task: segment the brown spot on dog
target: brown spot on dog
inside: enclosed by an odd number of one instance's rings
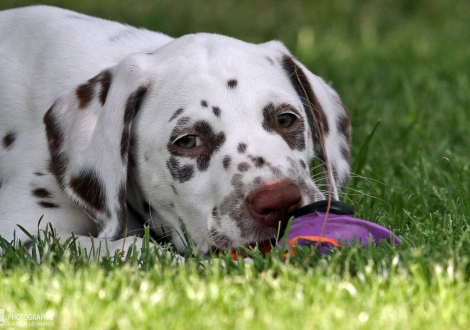
[[[128,150],[129,146],[130,130],[132,120],[136,115],[140,109],[145,96],[149,88],[145,86],[141,86],[130,95],[126,103],[124,115],[123,120],[123,131],[121,139],[121,157],[124,163],[127,161]]]
[[[7,150],[11,148],[16,139],[17,135],[14,131],[9,131],[4,137],[2,142],[5,149],[7,149]]]
[[[239,197],[242,197],[243,195],[243,190],[242,192],[243,186],[243,175],[241,174],[234,174],[232,177],[231,181],[231,185],[235,188],[235,191]]]
[[[177,117],[183,113],[184,109],[183,108],[179,108],[181,109],[176,110],[174,114],[172,116],[169,121],[170,122],[177,118]]]
[[[99,80],[100,75],[98,75],[88,80],[86,83],[79,85],[76,91],[76,95],[78,99],[79,103],[79,109],[86,109],[89,105],[94,97],[95,91],[95,87]]]
[[[305,128],[304,123],[298,111],[288,104],[282,104],[276,107],[271,103],[263,108],[263,118],[264,118],[262,126],[267,132],[279,134],[286,142],[291,149],[301,151],[305,150],[305,141],[304,134]],[[289,113],[292,117],[296,113],[296,116],[291,125],[287,127],[282,127],[278,122],[279,115],[284,115]]]
[[[251,166],[246,162],[242,162],[238,164],[238,170],[241,172],[245,172],[249,170]]]
[[[343,157],[348,163],[349,165],[351,160],[350,154],[350,150],[349,147],[343,145],[341,148],[341,153]]]
[[[299,162],[301,166],[305,169],[307,169],[308,168],[305,162],[305,160],[304,162],[301,158],[299,161]]]
[[[191,120],[190,117],[183,117],[179,119],[178,120],[176,125],[173,129],[170,135],[170,142],[168,143],[171,143],[179,137],[182,132],[188,129],[188,126]]]
[[[105,186],[100,178],[93,169],[84,169],[77,175],[72,177],[69,182],[69,186],[72,191],[90,208],[97,211],[106,211],[106,199]]]
[[[229,168],[231,161],[231,157],[227,155],[223,158],[223,165],[224,169],[228,170],[227,169]]]
[[[266,131],[271,133],[275,133],[278,127],[277,118],[277,113],[275,108],[273,104],[271,103],[269,104],[263,108],[263,121],[262,126]]]
[[[52,197],[52,193],[46,189],[44,188],[37,188],[31,191],[32,195],[39,198],[48,198]]]
[[[59,183],[62,188],[64,187],[64,183],[63,181],[68,165],[69,160],[68,159],[67,155],[63,152],[53,153],[51,151],[51,160],[49,164],[49,171],[56,176],[57,179]]]
[[[127,213],[126,192],[126,183],[124,180],[120,185],[118,193],[118,205],[116,210],[117,218],[119,223],[117,231],[118,235],[124,234],[123,233],[124,229],[127,219]]]
[[[239,153],[244,153],[246,151],[247,145],[244,143],[239,143],[238,147],[237,149]]]
[[[267,56],[266,57],[267,61],[269,62],[272,67],[273,65],[274,67],[275,63],[272,58],[271,58]]]
[[[175,157],[171,156],[169,160],[167,162],[167,167],[170,172],[170,173],[174,180],[178,180],[181,183],[188,181],[192,179],[194,175],[194,166],[192,165],[181,165],[179,160]]]
[[[221,111],[219,107],[213,106],[212,108],[213,112],[216,117],[220,117],[221,113]]]
[[[101,89],[99,95],[99,99],[102,106],[104,106],[109,90],[111,83],[112,74],[108,71],[104,71],[100,76]]]
[[[64,138],[64,134],[62,130],[53,113],[53,109],[55,105],[52,105],[50,109],[46,113],[43,120],[46,127],[46,131],[48,142],[49,149],[51,153],[55,153],[59,152],[62,146]]]
[[[61,150],[64,140],[64,135],[62,130],[60,126],[53,113],[54,104],[46,113],[44,117],[44,123],[46,127],[46,132],[51,159],[49,166],[50,172],[55,175],[59,182],[62,187],[64,186],[63,177],[67,168],[68,164],[68,159],[67,155],[63,152]]]
[[[238,83],[236,79],[230,79],[232,80],[228,80],[227,84],[228,88],[232,89],[236,88]]]
[[[343,115],[339,117],[337,124],[337,128],[340,134],[342,134],[345,138],[347,143],[349,144],[350,142],[351,133],[351,129],[350,125],[349,116],[345,115]],[[344,105],[343,108],[345,108]],[[348,111],[347,108],[346,111]]]
[[[45,174],[41,172],[34,172],[33,174],[37,176],[44,176]]]
[[[101,87],[99,94],[99,99],[102,106],[105,104],[107,96],[111,84],[111,80],[112,74],[108,71],[104,71],[96,76],[90,79],[86,83],[79,85],[76,91],[76,95],[78,99],[79,103],[79,109],[86,109],[94,98],[96,85],[99,83]]]
[[[197,163],[199,171],[204,171],[208,168],[212,154],[220,149],[220,148],[224,143],[226,138],[224,133],[220,132],[216,134],[213,130],[210,124],[205,121],[197,121],[194,126],[195,131],[206,138],[207,143],[206,150],[200,153],[196,158]]]
[[[208,105],[207,101],[203,100],[201,100],[201,106],[204,107],[208,107]]]
[[[263,179],[259,176],[258,176],[254,178],[253,182],[255,186],[256,186],[260,185],[264,183]]]
[[[218,151],[225,141],[225,136],[224,132],[215,133],[210,124],[203,120],[195,122],[191,129],[196,134],[205,142],[204,146],[200,148],[191,148],[187,149],[179,147],[173,143],[173,142],[183,130],[188,129],[186,119],[184,125],[180,125],[180,122],[186,118],[182,118],[178,121],[178,125],[173,130],[170,136],[170,139],[167,145],[169,152],[175,156],[182,157],[186,157],[196,159],[196,162],[198,170],[203,171],[207,170],[213,153]]]
[[[263,167],[266,163],[265,159],[262,157],[256,157],[249,155],[250,160],[254,163],[255,167],[259,168]]]
[[[61,207],[57,204],[51,202],[43,201],[39,201],[36,203],[44,208],[58,208]]]
[[[48,140],[48,144],[51,157],[49,165],[49,171],[56,176],[57,180],[63,189],[64,185],[63,179],[68,165],[68,158],[65,152],[61,151],[64,139],[63,133],[53,114],[52,110],[54,106],[52,106],[44,116],[44,122],[46,126],[46,132]]]

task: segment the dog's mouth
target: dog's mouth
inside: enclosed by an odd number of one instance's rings
[[[354,214],[354,210],[348,205],[339,201],[331,200],[332,201],[324,200],[320,200],[306,205],[291,212],[290,212],[285,221],[280,221],[278,224],[278,229],[272,228],[274,227],[261,226],[253,230],[259,239],[246,244],[243,244],[239,246],[221,248],[214,245],[210,251],[216,254],[221,254],[230,251],[234,252],[239,251],[243,252],[244,248],[256,248],[263,253],[271,251],[272,247],[276,245],[278,239],[282,238],[289,226],[290,219],[293,218],[295,219],[314,212],[329,212],[338,215],[347,215]]]

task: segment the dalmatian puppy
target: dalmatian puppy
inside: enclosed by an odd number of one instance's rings
[[[162,34],[47,6],[33,6],[0,12],[0,235],[9,242],[16,239],[24,243],[30,240],[19,226],[32,233],[42,230],[50,223],[64,239],[73,233],[85,247],[90,247],[90,237],[94,237],[94,244],[105,241],[111,249],[121,248],[125,235],[139,235],[147,224],[156,234],[168,237],[180,251],[185,249],[185,235],[200,252],[231,249],[273,238],[294,210],[306,204],[329,197],[336,199],[350,172],[350,127],[348,111],[332,88],[295,59],[281,42],[273,41],[262,44],[252,44],[221,35],[200,33],[174,39]],[[310,174],[309,166],[315,157],[324,165],[324,185],[315,183]]]

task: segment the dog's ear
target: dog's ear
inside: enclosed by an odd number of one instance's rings
[[[144,76],[146,60],[144,55],[134,54],[119,64],[104,71],[60,97],[47,112],[44,117],[51,160],[50,165],[51,172],[55,175],[63,191],[73,201],[98,224],[100,231],[99,238],[113,238],[121,235],[126,222],[126,187],[129,141],[132,122],[143,103],[150,87],[150,83]]]
[[[283,44],[277,41],[273,41],[261,45],[267,48],[275,50],[280,54],[279,61],[287,77],[302,101],[307,117],[312,136],[315,154],[323,165],[324,176],[329,183],[333,198],[338,199],[338,194],[349,178],[350,170],[350,146],[351,130],[348,109],[344,106],[336,92],[322,79],[311,72],[291,55]]]
[[[314,75],[306,68],[292,57],[285,54],[282,58],[282,66],[300,98],[302,100],[312,134],[313,142],[316,154],[323,166],[324,175],[332,191],[332,197],[338,199],[340,190],[346,183],[349,177],[350,171],[350,142],[351,130],[348,109],[344,106],[336,92],[326,83],[319,77]]]

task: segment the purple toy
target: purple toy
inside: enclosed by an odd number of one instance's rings
[[[400,245],[399,238],[387,229],[377,224],[360,219],[354,218],[352,208],[346,204],[336,201],[331,201],[330,210],[327,220],[325,222],[326,210],[328,205],[328,201],[320,201],[308,205],[296,211],[289,231],[287,237],[282,237],[278,243],[278,247],[287,246],[292,249],[292,254],[296,254],[293,249],[295,245],[302,246],[309,244],[313,246],[318,246],[322,254],[330,252],[334,247],[347,246],[356,242],[368,247],[370,241],[380,246],[382,240],[385,240],[392,244]]]
[[[379,245],[385,240],[392,244],[400,245],[400,239],[386,228],[374,223],[355,218],[353,209],[347,204],[337,201],[331,201],[328,216],[325,222],[326,211],[328,208],[328,200],[322,200],[305,206],[295,211],[293,215],[294,219],[288,231],[287,235],[282,236],[277,245],[278,248],[287,247],[288,251],[284,256],[287,257],[295,255],[295,246],[304,246],[306,245],[317,246],[321,254],[331,253],[335,247],[343,247],[357,243],[362,244],[367,248],[370,242]],[[259,244],[259,249],[264,253],[268,253],[272,248],[272,242],[269,241]],[[237,260],[239,251],[232,251],[232,259]]]

